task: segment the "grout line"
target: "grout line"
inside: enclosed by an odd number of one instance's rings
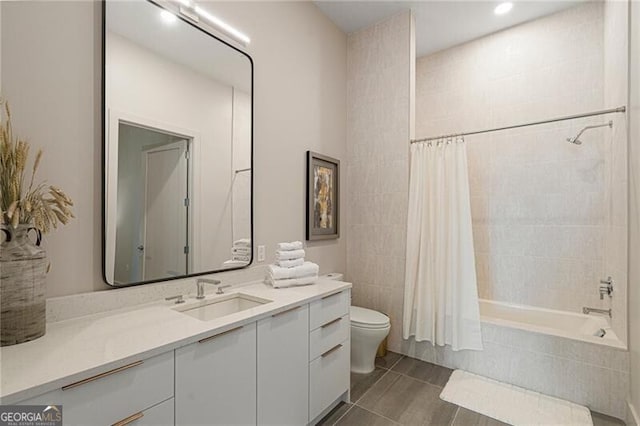
[[[444,390],[444,386],[441,386],[424,380],[408,375],[403,373],[399,373],[394,371],[394,373],[398,374],[412,380],[414,380],[420,383],[428,385],[432,387],[434,387],[440,390]]]
[[[398,422],[385,416],[360,406],[357,407],[359,408],[370,413],[382,418],[383,418],[391,422],[395,425],[400,425],[402,424]]]
[[[355,405],[364,398],[365,395],[383,378],[388,374],[390,370],[386,370],[385,369],[384,374],[381,375],[380,378],[370,385],[367,389],[357,400],[352,402],[353,405]]]
[[[417,378],[408,374],[396,371],[392,371],[392,372],[420,382],[426,384],[436,387],[442,390],[445,387],[429,382],[429,381]],[[403,355],[393,366],[400,362],[401,359],[408,358],[423,362],[437,366],[441,368],[451,370],[452,374],[455,369],[452,369],[441,365],[411,357],[409,356]],[[388,370],[391,371],[391,369]]]
[[[348,414],[355,405],[356,404],[351,403],[350,404],[349,408],[345,411],[345,413],[338,418],[333,424],[332,426],[335,425],[337,425],[340,421],[343,418]]]
[[[358,402],[388,373],[399,361],[406,356],[399,354],[400,356],[397,361],[392,364],[390,368],[386,368],[379,366],[374,366],[384,370],[384,374],[381,375],[380,378],[370,385],[366,391],[362,394],[358,400],[350,402],[350,407],[346,410],[344,414],[338,418],[334,424],[335,425],[344,417],[347,415],[347,414],[356,404]],[[357,407],[365,409],[360,406]]]
[[[460,406],[457,406],[456,411],[451,421],[450,426],[454,426],[455,424],[456,419],[458,414],[460,410]]]
[[[391,371],[400,361],[406,357],[405,355],[401,354],[399,354],[400,356],[396,362],[387,369]]]

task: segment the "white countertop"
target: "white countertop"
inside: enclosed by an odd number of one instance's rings
[[[22,344],[0,348],[0,404],[10,404],[34,397],[81,379],[193,343],[201,339],[262,318],[297,305],[305,304],[322,297],[351,287],[350,283],[320,279],[316,284],[284,289],[277,289],[262,283],[228,289],[224,294],[242,293],[274,301],[250,309],[205,322],[175,311],[174,307],[183,307],[199,302],[188,296],[185,304],[175,305],[164,300],[119,310],[90,315],[47,324],[47,333],[39,339]],[[208,294],[206,300],[217,298],[216,294]]]

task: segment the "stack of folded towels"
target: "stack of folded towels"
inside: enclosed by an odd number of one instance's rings
[[[251,254],[251,240],[247,238],[235,240],[232,247],[231,251],[232,259],[227,261],[222,265],[229,266],[243,266],[247,264],[250,260]]]
[[[269,265],[267,277],[267,281],[275,288],[279,288],[312,284],[316,282],[318,278],[319,266],[314,263],[304,261],[305,252],[301,241],[286,243],[279,243],[277,247],[275,265]]]

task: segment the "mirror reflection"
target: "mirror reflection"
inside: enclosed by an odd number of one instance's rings
[[[151,2],[106,1],[105,9],[105,277],[111,285],[128,285],[246,266],[251,261],[252,251],[251,237],[252,63],[247,55]]]

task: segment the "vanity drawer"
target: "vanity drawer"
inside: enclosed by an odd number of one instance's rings
[[[334,347],[345,340],[348,340],[350,335],[350,324],[349,315],[344,315],[344,316],[331,320],[317,328],[310,333],[310,343],[309,360],[313,360],[330,349]]]
[[[110,425],[173,397],[174,379],[174,355],[172,351],[155,357],[131,363],[115,369],[108,370],[68,384],[59,389],[19,403],[25,405],[63,405],[63,419],[65,425],[105,424]]]
[[[350,303],[350,294],[349,290],[344,290],[341,292],[326,296],[319,300],[314,301],[310,305],[310,329],[311,331],[331,321],[348,314]]]
[[[124,426],[128,425],[135,426],[174,426],[174,399],[172,398],[145,410],[131,415],[113,424],[112,426]]]
[[[315,418],[341,395],[349,389],[350,373],[350,344],[348,339],[333,347],[311,362],[309,366],[310,392],[309,419]]]

